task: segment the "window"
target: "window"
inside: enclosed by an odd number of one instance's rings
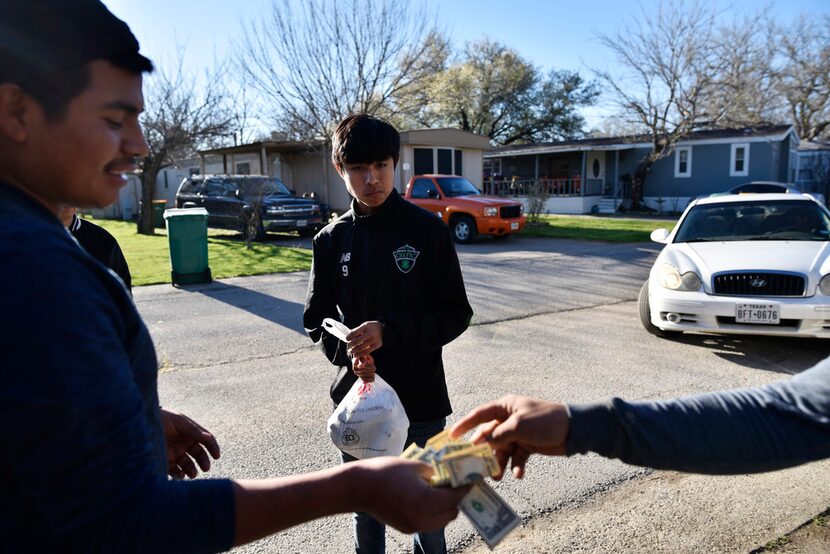
[[[675,151],[675,169],[674,176],[677,178],[682,178],[691,177],[692,147],[688,146],[686,147],[678,147]]]
[[[211,179],[206,182],[205,189],[205,194],[208,196],[230,196],[234,194],[236,190],[235,184],[217,179]]]
[[[241,162],[236,164],[236,173],[239,175],[250,175],[250,162]]]
[[[443,174],[453,174],[452,167],[452,149],[437,149],[438,173]]]
[[[483,162],[483,170],[485,178],[493,176],[502,176],[501,167],[501,159],[485,159]]]
[[[414,148],[414,172],[416,175],[425,174],[430,174],[434,173],[433,156],[433,150],[424,148]]]
[[[731,144],[730,169],[730,176],[748,176],[749,158],[749,144],[745,143],[743,144]]]
[[[416,175],[421,174],[431,174],[436,173],[460,176],[463,172],[462,160],[463,154],[462,150],[447,148],[414,148],[414,172]]]
[[[438,193],[437,188],[431,179],[421,178],[415,180],[412,185],[412,190],[411,197],[419,199],[438,198]],[[433,196],[430,196],[430,192],[432,192]]]

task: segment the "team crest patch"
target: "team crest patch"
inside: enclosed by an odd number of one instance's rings
[[[414,266],[417,258],[420,253],[412,247],[407,245],[405,245],[392,252],[399,270],[404,273],[408,273]]]

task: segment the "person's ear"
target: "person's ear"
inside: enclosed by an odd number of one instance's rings
[[[32,109],[32,100],[22,91],[18,85],[10,83],[0,84],[0,132],[9,139],[15,142],[22,143],[28,139],[29,133],[27,126],[27,110]]]
[[[336,171],[341,177],[345,177],[344,173],[342,169],[342,166],[334,162],[332,162],[332,164]]]

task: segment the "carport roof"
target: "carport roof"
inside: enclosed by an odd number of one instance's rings
[[[214,149],[198,150],[198,154],[203,156],[216,155],[236,155],[250,153],[254,153],[259,154],[263,148],[268,152],[286,152],[313,151],[322,146],[322,142],[302,141],[259,141],[236,146],[216,148]]]

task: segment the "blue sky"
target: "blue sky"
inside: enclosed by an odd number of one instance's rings
[[[643,0],[640,4],[622,0],[429,0],[438,13],[440,23],[450,34],[457,46],[485,35],[505,43],[542,69],[560,69],[579,70],[586,78],[591,76],[588,67],[605,67],[613,61],[596,39],[597,33],[613,34],[624,21],[639,13],[639,5],[648,6],[656,5],[656,0]],[[177,44],[184,48],[186,63],[195,68],[209,66],[215,58],[225,58],[240,35],[240,22],[262,17],[270,4],[270,0],[103,0],[112,12],[130,25],[140,42],[144,53],[156,62],[175,61]],[[773,17],[780,22],[789,22],[800,13],[830,14],[830,0],[779,0],[765,3],[749,0],[714,3],[719,9],[731,8],[729,14],[755,13],[760,5],[768,5]],[[598,110],[592,110],[585,115],[594,120]]]

